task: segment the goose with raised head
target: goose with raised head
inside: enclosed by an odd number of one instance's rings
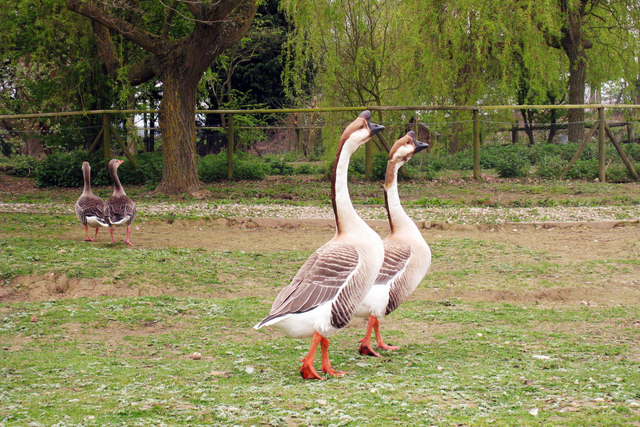
[[[116,243],[113,235],[114,227],[121,227],[126,226],[126,238],[125,243],[133,246],[129,239],[130,233],[130,226],[136,216],[136,210],[134,202],[127,196],[121,184],[117,173],[117,169],[124,161],[117,159],[112,159],[109,163],[108,168],[114,184],[114,190],[112,196],[107,200],[106,205],[105,215],[110,227],[110,231],[112,243]]]
[[[416,140],[414,131],[411,131],[395,142],[390,152],[386,171],[384,189],[386,206],[391,233],[383,240],[385,253],[383,265],[375,280],[374,284],[367,295],[356,309],[355,316],[369,318],[365,336],[361,341],[359,352],[364,355],[382,357],[371,346],[371,332],[374,331],[378,348],[395,351],[398,347],[385,344],[379,330],[379,318],[391,313],[414,291],[429,269],[431,262],[431,254],[430,249],[413,220],[406,214],[400,202],[397,183],[398,169],[416,153],[428,147],[428,144]]]
[[[336,234],[332,239],[314,252],[306,261],[288,286],[282,289],[276,298],[268,315],[256,325],[256,329],[266,326],[275,326],[294,338],[312,337],[311,347],[307,355],[303,358],[300,373],[304,379],[322,379],[313,366],[317,346],[321,345],[322,361],[321,370],[329,375],[342,376],[347,372],[337,371],[331,367],[328,354],[329,342],[327,338],[349,323],[356,307],[372,285],[384,259],[384,250],[381,238],[357,214],[351,202],[347,186],[348,165],[351,155],[377,132],[385,128],[371,122],[371,114],[367,109],[348,125],[341,136],[332,172],[331,188],[332,202],[336,224]]]
[[[78,218],[84,226],[86,236],[85,241],[95,241],[100,227],[108,227],[109,224],[105,218],[105,203],[100,197],[93,195],[90,180],[90,164],[86,161],[82,163],[82,170],[84,183],[83,192],[76,202],[75,207],[75,212]],[[95,228],[95,234],[93,239],[89,237],[88,231],[88,227]]]

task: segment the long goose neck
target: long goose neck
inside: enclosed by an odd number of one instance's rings
[[[350,144],[343,143],[339,147],[333,167],[331,191],[333,208],[335,216],[337,229],[337,235],[351,229],[363,221],[357,214],[352,204],[348,189],[348,170],[350,158],[354,151]]]
[[[83,194],[86,195],[92,195],[91,185],[90,180],[90,170],[87,168],[82,167],[84,185],[83,188]]]
[[[397,176],[399,166],[396,168],[394,164],[391,172],[388,168],[385,183],[385,203],[388,215],[391,230],[392,234],[395,231],[399,231],[408,227],[415,227],[413,220],[407,215],[402,206],[400,201],[398,189]]]
[[[116,167],[111,167],[109,171],[113,181],[114,185],[114,190],[113,194],[116,195],[125,195],[125,193],[118,176]]]

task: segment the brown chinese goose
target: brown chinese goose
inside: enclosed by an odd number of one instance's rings
[[[97,239],[97,235],[100,227],[108,227],[108,223],[105,218],[105,203],[100,197],[96,196],[92,193],[90,179],[90,164],[86,161],[82,163],[82,170],[84,182],[83,192],[75,204],[75,213],[84,226],[86,236],[85,241],[93,241]],[[95,228],[95,234],[93,239],[89,237],[88,231],[88,227]]]
[[[316,350],[319,343],[322,350],[322,371],[330,375],[343,376],[346,372],[336,371],[331,367],[328,356],[329,336],[348,324],[356,307],[372,285],[384,259],[384,250],[381,238],[358,215],[352,205],[347,186],[349,159],[358,147],[370,140],[373,134],[385,128],[370,122],[371,114],[367,109],[347,127],[342,134],[333,167],[331,187],[332,201],[337,229],[335,237],[315,251],[303,265],[291,282],[277,296],[268,315],[256,325],[256,329],[266,326],[275,326],[293,338],[313,337],[311,347],[299,371],[304,379],[322,379],[313,366]]]
[[[369,318],[367,331],[359,349],[360,354],[381,357],[371,346],[371,330],[375,332],[377,347],[387,350],[395,350],[399,348],[385,344],[379,330],[379,319],[395,310],[416,288],[427,272],[431,263],[431,254],[430,249],[414,222],[402,208],[399,197],[397,183],[398,169],[416,153],[428,147],[428,144],[416,140],[414,132],[411,131],[394,143],[389,155],[384,186],[386,205],[391,232],[383,241],[385,252],[384,262],[372,288],[356,309],[355,316]]]
[[[117,169],[124,161],[117,159],[112,159],[109,163],[108,168],[114,184],[114,190],[112,195],[106,202],[105,216],[109,224],[112,243],[116,243],[113,236],[114,227],[121,227],[126,226],[126,238],[125,243],[133,246],[129,239],[130,233],[130,226],[135,218],[136,214],[135,204],[126,194],[121,184],[117,173]]]

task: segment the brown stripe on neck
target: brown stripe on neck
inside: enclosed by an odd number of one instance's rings
[[[387,188],[385,184],[384,188],[385,204],[385,208],[387,212],[389,224],[390,226],[390,232],[393,233],[394,229],[388,202],[388,197]]]
[[[331,193],[332,205],[337,228],[337,233],[340,234],[341,232],[341,228],[338,214],[336,198],[336,180],[337,168],[342,150],[346,139],[343,134],[343,136],[340,140],[336,155],[332,169],[331,180]]]

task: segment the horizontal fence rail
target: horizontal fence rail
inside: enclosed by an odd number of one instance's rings
[[[582,124],[589,131],[582,141],[576,154],[569,164],[570,169],[591,138],[597,135],[598,153],[598,176],[601,181],[605,180],[606,165],[605,152],[605,137],[610,139],[633,179],[640,180],[633,164],[627,157],[611,129],[615,127],[627,125],[629,134],[629,123],[606,123],[604,110],[631,110],[635,116],[640,110],[640,104],[568,104],[566,105],[491,105],[457,106],[453,105],[359,106],[269,109],[196,110],[195,115],[219,115],[226,118],[226,122],[221,126],[198,126],[197,131],[216,132],[225,132],[227,141],[228,177],[231,178],[233,173],[233,157],[237,136],[237,130],[248,129],[264,130],[269,129],[278,129],[295,131],[299,146],[302,151],[302,132],[318,132],[327,124],[319,122],[299,124],[297,115],[355,112],[366,110],[385,112],[453,112],[470,112],[468,121],[456,114],[456,119],[445,123],[443,126],[467,126],[469,122],[473,126],[469,133],[473,152],[473,178],[481,179],[480,154],[482,145],[481,136],[481,116],[491,112],[509,111],[518,112],[533,110],[570,110],[581,109],[590,114],[593,119]],[[111,123],[111,116],[158,114],[158,109],[138,109],[116,110],[96,110],[0,115],[1,120],[51,119],[76,116],[85,117],[100,115],[103,119],[100,131],[89,148],[89,152],[103,144],[105,158],[111,155],[111,138],[114,138],[125,154],[135,166],[135,160],[128,152],[116,128]],[[518,132],[530,133],[537,130],[549,130],[550,138],[554,131],[568,129],[568,122],[562,122],[527,124],[523,127],[516,118],[516,123],[494,122],[507,125],[498,128],[494,125],[492,132],[511,132],[513,141],[517,140]],[[252,125],[243,125],[234,120],[235,115],[293,114],[295,118],[293,125],[284,123],[272,126]],[[150,130],[157,131],[158,127],[146,126],[137,130]],[[383,141],[379,148],[388,149],[387,143]],[[421,118],[414,116],[414,128]],[[430,123],[419,122],[427,128]],[[488,116],[486,123],[493,123]],[[399,129],[400,123],[393,123]],[[0,137],[4,130],[0,129]]]
[[[475,111],[524,110],[550,110],[591,109],[596,110],[600,108],[609,109],[640,109],[640,104],[569,104],[565,105],[504,105],[470,106],[439,105],[433,106],[371,106],[349,107],[329,107],[301,108],[230,110],[196,110],[196,114],[262,114],[303,113],[363,111],[367,109],[373,111]],[[159,110],[155,109],[143,110],[131,109],[127,110],[93,110],[77,111],[0,115],[0,119],[50,118],[55,117],[112,114],[142,114],[147,113],[158,114]]]

